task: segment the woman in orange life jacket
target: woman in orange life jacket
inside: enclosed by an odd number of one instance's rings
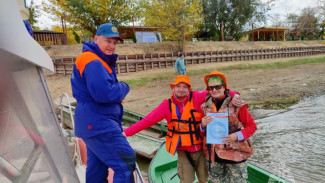
[[[213,120],[213,116],[206,115],[208,113],[224,113],[224,117],[228,119],[228,127],[229,135],[221,137],[222,141],[221,144],[207,144],[207,135],[204,135],[203,144],[203,150],[207,160],[206,165],[209,170],[209,179],[214,183],[237,183],[246,182],[247,176],[247,166],[245,161],[253,154],[253,147],[248,138],[252,136],[256,130],[256,125],[254,120],[247,108],[246,104],[243,100],[241,108],[234,106],[230,97],[229,96],[229,91],[226,78],[221,72],[215,71],[205,76],[204,80],[206,84],[208,92],[205,101],[201,106],[205,116],[202,119],[201,128],[201,132],[205,133],[207,125]]]

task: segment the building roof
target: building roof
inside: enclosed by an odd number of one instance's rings
[[[132,37],[133,31],[138,32],[156,32],[156,31],[158,32],[162,30],[162,29],[166,29],[166,27],[154,27],[138,26],[122,26],[118,28],[120,36],[121,37],[124,39],[131,39]]]
[[[255,29],[249,31],[251,32],[252,31],[256,32],[254,31],[283,31],[291,29],[292,28],[286,27],[262,27],[258,28]]]

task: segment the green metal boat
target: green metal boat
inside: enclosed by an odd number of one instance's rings
[[[180,181],[177,175],[177,154],[173,156],[167,152],[165,146],[165,141],[161,146],[152,160],[150,164],[148,172],[149,178],[149,182],[154,183],[179,183]],[[248,164],[248,177],[247,182],[250,183],[289,183],[288,181],[269,172],[250,163],[246,163]]]
[[[137,154],[137,155],[147,159],[152,159],[159,148],[161,143],[165,141],[165,136],[167,132],[167,126],[165,121],[161,121],[147,129],[140,132],[131,137],[127,137],[128,141]],[[62,94],[60,98],[60,102],[57,104],[59,112],[58,118],[59,118],[64,129],[74,129],[74,117],[76,102],[70,100],[70,97],[66,94]],[[137,122],[143,118],[144,116],[135,112],[128,110],[124,109],[123,120],[122,118],[122,123],[123,128],[126,128]]]

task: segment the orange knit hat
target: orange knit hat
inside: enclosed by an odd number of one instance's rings
[[[208,90],[208,79],[213,76],[215,76],[220,77],[223,81],[225,85],[226,90],[227,90],[229,89],[227,84],[227,80],[226,78],[221,72],[217,71],[214,71],[204,77],[204,81],[207,87],[206,90]]]
[[[175,81],[174,83],[170,83],[170,87],[173,89],[175,85],[179,84],[180,83],[184,83],[188,85],[189,85],[189,89],[192,90],[192,88],[190,82],[190,78],[186,75],[179,75],[175,77]]]

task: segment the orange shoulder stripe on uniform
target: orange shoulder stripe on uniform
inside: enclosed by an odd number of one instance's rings
[[[95,60],[99,60],[108,71],[110,73],[112,73],[112,71],[108,64],[95,54],[89,51],[85,52],[82,53],[82,54],[78,56],[75,62],[77,68],[79,71],[81,77],[86,65],[90,62]]]

